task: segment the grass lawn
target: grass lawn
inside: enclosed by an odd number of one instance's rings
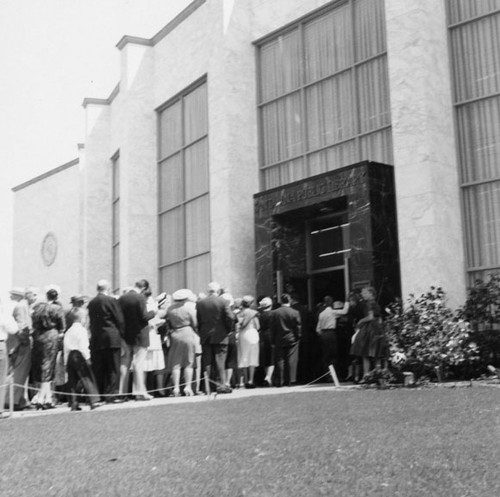
[[[473,387],[412,390],[386,390],[312,391],[230,400],[226,398],[196,403],[176,404],[112,411],[90,411],[0,421],[0,496],[191,496],[379,496],[500,496],[498,465],[500,453],[500,388]]]

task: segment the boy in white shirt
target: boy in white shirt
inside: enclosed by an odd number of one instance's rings
[[[88,399],[91,410],[96,407],[99,399],[99,393],[89,363],[90,359],[89,338],[87,329],[81,324],[85,319],[85,312],[81,309],[75,308],[70,311],[73,324],[65,333],[63,342],[64,354],[64,360],[68,377],[68,387],[71,399],[71,411],[80,411],[76,394],[78,381],[80,381],[86,394],[89,395]]]

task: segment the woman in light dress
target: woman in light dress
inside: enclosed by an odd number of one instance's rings
[[[168,327],[170,334],[170,347],[167,360],[167,373],[171,373],[174,390],[173,389],[174,396],[180,396],[180,380],[182,370],[184,377],[184,396],[193,396],[193,391],[191,386],[193,375],[193,370],[199,346],[199,338],[197,334],[197,323],[196,310],[193,304],[193,294],[188,288],[175,291],[172,296],[174,303],[168,308],[166,318]]]
[[[159,307],[158,303],[164,295],[162,294],[155,299],[152,296],[152,292],[149,290],[143,293],[146,299],[147,312],[151,311],[155,312],[155,317],[148,322],[149,330],[149,346],[148,346],[144,369],[146,373],[151,373],[155,378],[155,390],[158,396],[164,396],[163,386],[165,363],[162,345],[162,339],[157,329],[166,321],[159,317]]]
[[[257,311],[251,308],[254,300],[252,296],[247,295],[242,298],[241,306],[241,310],[238,314],[237,330],[238,358],[238,366],[244,376],[245,388],[255,388],[254,381],[255,368],[259,365],[259,333],[260,325]]]

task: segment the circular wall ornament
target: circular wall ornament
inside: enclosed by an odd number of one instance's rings
[[[41,253],[43,262],[46,266],[50,266],[54,263],[57,253],[57,240],[55,236],[52,232],[48,232],[45,236],[42,242]]]

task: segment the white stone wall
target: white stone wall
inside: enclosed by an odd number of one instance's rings
[[[83,242],[84,246],[83,263],[84,267],[83,278],[84,291],[90,295],[94,295],[97,281],[101,279],[107,279],[111,281],[112,273],[112,243],[111,218],[112,214],[111,185],[111,157],[113,152],[110,151],[110,110],[108,105],[88,104],[86,108],[87,124],[87,132],[84,155],[84,164],[82,170],[84,194],[84,210],[82,219],[84,224]]]
[[[426,0],[415,2],[403,2],[399,0],[385,0],[386,12],[389,74],[398,217],[399,239],[403,296],[413,293],[418,295],[428,290],[431,285],[443,287],[447,291],[451,306],[463,304],[465,297],[465,270],[458,181],[458,169],[454,135],[453,111],[448,54],[444,1]]]
[[[13,238],[14,242],[13,259],[13,286],[25,287],[33,285],[43,290],[47,284],[56,284],[61,287],[63,304],[67,304],[71,296],[82,291],[79,276],[81,265],[79,250],[80,244],[80,200],[79,193],[81,188],[78,163],[53,175],[44,178],[16,191],[14,195],[14,209]],[[48,266],[42,260],[42,242],[49,232],[53,233],[57,241],[57,252],[54,262]]]

